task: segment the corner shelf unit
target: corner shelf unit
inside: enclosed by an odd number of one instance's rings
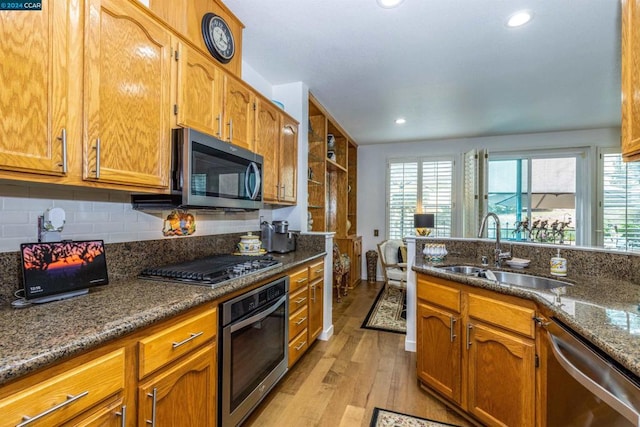
[[[313,223],[310,231],[336,232],[336,238],[344,238],[357,235],[357,145],[318,101],[313,95],[309,93],[308,176],[307,184],[309,197],[308,207]],[[334,146],[330,148],[328,142],[329,135],[333,135],[335,142]],[[328,152],[332,152],[331,159]]]

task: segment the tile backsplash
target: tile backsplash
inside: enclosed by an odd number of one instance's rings
[[[65,210],[66,222],[60,237],[71,240],[101,239],[108,243],[126,242],[161,239],[165,238],[162,232],[164,220],[170,211],[148,213],[131,209],[129,193],[86,188],[81,188],[12,184],[1,183],[0,188],[0,252],[18,251],[20,243],[37,241],[37,220],[48,208],[59,207]],[[267,221],[271,221],[271,210],[251,212],[209,212],[191,211],[196,217],[196,236],[214,235],[249,231],[259,229],[260,218]]]

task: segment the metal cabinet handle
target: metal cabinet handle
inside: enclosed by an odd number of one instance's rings
[[[231,142],[233,141],[233,123],[232,119],[229,119],[229,124],[228,122],[229,130],[229,134],[228,141]]]
[[[101,146],[101,142],[100,138],[96,138],[96,144],[94,148],[96,152],[96,168],[94,172],[95,172],[95,178],[98,179],[100,178],[100,160]]]
[[[315,270],[315,273],[321,273],[325,270],[322,268]]]
[[[307,281],[309,279],[305,278],[300,278],[302,279],[298,279],[297,282],[298,283],[303,283]]]
[[[295,301],[296,304],[298,305],[304,302],[308,298],[304,297],[302,297]]]
[[[316,284],[313,284],[309,286],[312,289],[313,293],[311,299],[311,301],[316,302]]]
[[[550,322],[545,320],[544,318],[538,317],[534,317],[533,319],[535,323],[539,326],[543,327],[547,327],[550,323]]]
[[[300,325],[306,321],[307,319],[307,317],[302,317],[304,318],[300,318],[296,323],[296,325]]]
[[[454,333],[454,327],[457,320],[452,316],[450,316],[450,342],[452,342],[453,343],[456,337],[456,336]]]
[[[468,324],[467,329],[467,336],[466,349],[469,350],[471,345],[472,345],[471,340],[471,332],[473,328],[473,326],[472,324]]]
[[[66,129],[62,127],[61,134],[57,139],[61,141],[62,147],[62,163],[58,164],[62,169],[62,173],[67,173],[68,171],[67,154],[67,138]]]
[[[27,416],[23,416],[23,422],[15,426],[18,427],[26,426],[66,406],[88,395],[89,391],[84,391],[84,392],[74,396],[72,395],[67,395],[67,400],[58,404],[51,408],[35,416],[31,417]]]
[[[303,341],[303,342],[299,344],[299,345],[295,347],[295,350],[298,351],[302,349],[306,344],[306,341]]]
[[[156,414],[157,392],[157,388],[153,388],[153,389],[152,393],[147,393],[147,396],[152,398],[152,409],[151,420],[145,420],[146,424],[150,424],[153,427],[155,427],[156,423]]]
[[[218,124],[218,129],[216,135],[220,137],[222,136],[222,115],[220,112],[216,118],[216,120]]]
[[[120,411],[115,413],[116,415],[121,417],[121,427],[126,427],[126,405],[123,405]]]
[[[178,342],[173,342],[172,344],[172,348],[175,349],[189,342],[202,335],[203,335],[203,331],[196,333],[191,333],[190,336],[182,341]]]

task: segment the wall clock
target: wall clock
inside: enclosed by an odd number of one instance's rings
[[[228,63],[233,57],[235,53],[235,42],[231,30],[225,20],[221,17],[212,13],[207,13],[203,16],[202,23],[202,32],[205,44],[207,48],[213,57],[222,63]]]

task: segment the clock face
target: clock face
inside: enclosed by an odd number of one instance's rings
[[[203,16],[202,23],[202,31],[205,44],[213,57],[223,63],[227,63],[233,58],[235,51],[235,44],[232,32],[227,24],[221,17],[211,13],[207,13]]]

